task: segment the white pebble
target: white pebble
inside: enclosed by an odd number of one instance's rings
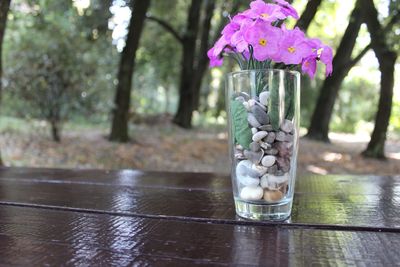
[[[257,133],[253,135],[252,139],[254,142],[258,142],[262,140],[262,139],[268,135],[268,132],[264,131],[261,131],[257,132]]]
[[[258,187],[244,187],[240,192],[240,198],[244,200],[258,200],[262,199],[264,191],[263,190],[260,186],[256,186]]]
[[[260,103],[264,105],[264,106],[268,106],[268,101],[270,94],[268,91],[264,91],[266,92],[261,92],[259,96]]]
[[[258,129],[254,127],[252,128],[251,129],[253,135],[257,133],[258,131]]]
[[[258,186],[260,182],[260,180],[259,178],[255,178],[248,176],[237,176],[237,179],[239,183],[245,186]]]
[[[250,107],[248,102],[244,101],[246,102],[243,102],[243,104],[246,110],[249,111],[250,111]]]
[[[292,121],[285,119],[280,128],[281,128],[281,130],[287,133],[289,133],[293,130],[294,126],[292,122]]]
[[[261,179],[260,184],[262,188],[268,188],[268,174],[266,174],[262,176]]]
[[[268,155],[264,157],[261,162],[263,166],[267,167],[271,167],[276,161],[276,157],[271,155]]]
[[[242,176],[249,176],[254,178],[258,178],[259,176],[258,172],[252,169],[252,167],[253,163],[249,160],[241,160],[236,167],[236,175],[237,177]]]
[[[252,99],[248,100],[249,107],[251,107],[255,105],[256,104],[256,100]]]
[[[266,172],[267,174],[268,168],[260,165],[253,164],[252,167],[252,169],[258,172],[259,174],[259,176],[261,176],[265,174]]]

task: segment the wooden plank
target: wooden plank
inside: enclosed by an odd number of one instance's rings
[[[0,203],[9,204],[78,210],[88,210],[101,212],[152,217],[158,216],[201,221],[219,221],[232,223],[238,220],[235,214],[231,192],[221,191],[211,191],[200,189],[154,188],[133,187],[122,185],[87,184],[42,182],[15,179],[9,180],[0,180]],[[328,190],[327,194],[317,193],[313,194],[301,193],[296,194],[294,203],[293,214],[291,220],[292,224],[304,224],[312,226],[317,226],[364,227],[387,230],[400,229],[400,193],[395,187],[392,194],[387,194],[383,192],[373,192],[365,195],[358,191],[353,194],[349,187],[348,192]]]
[[[107,266],[147,265],[158,266],[190,266],[194,264],[209,266],[253,265],[274,266],[324,266],[328,265],[343,266],[394,266],[400,263],[400,255],[397,250],[400,245],[400,233],[394,233],[339,231],[262,226],[215,224],[170,220],[142,218],[50,210],[0,206],[0,265],[58,266],[62,265]]]

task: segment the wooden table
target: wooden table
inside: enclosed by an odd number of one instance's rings
[[[300,177],[296,186],[295,202],[291,222],[276,224],[246,221],[235,216],[229,176],[224,175],[187,173],[164,173],[129,170],[116,171],[2,168],[0,172],[0,265],[35,266],[79,265],[84,266],[125,266],[129,265],[146,266],[191,266],[195,264],[206,266],[222,265],[303,266],[400,266],[400,177],[352,176],[314,176]]]

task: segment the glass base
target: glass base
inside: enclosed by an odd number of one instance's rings
[[[248,219],[254,220],[277,221],[284,221],[290,217],[292,204],[292,200],[288,200],[278,203],[273,203],[269,204],[265,203],[259,204],[247,202],[239,199],[235,197],[235,202],[236,212],[238,216]]]

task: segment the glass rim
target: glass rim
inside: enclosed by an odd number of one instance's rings
[[[279,72],[290,73],[296,76],[300,76],[300,72],[295,70],[279,69],[270,68],[266,68],[264,69],[257,69],[241,70],[227,73],[228,76],[232,76],[236,74],[244,73],[257,72]]]

